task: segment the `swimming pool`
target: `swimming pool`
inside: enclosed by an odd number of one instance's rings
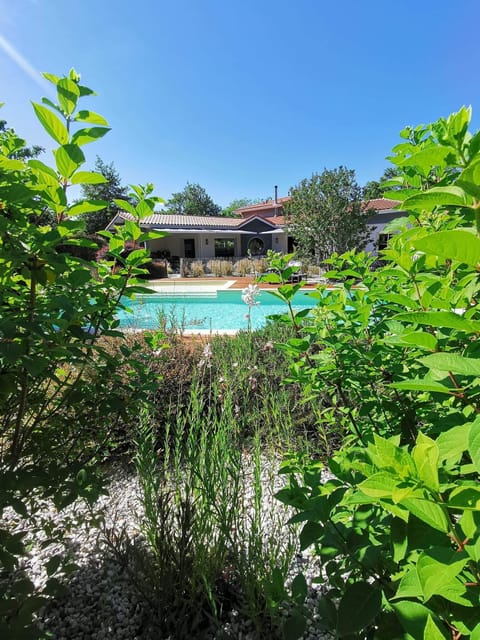
[[[187,332],[233,331],[246,330],[248,326],[248,314],[250,314],[251,328],[256,329],[263,327],[267,322],[267,316],[286,313],[287,306],[268,292],[263,289],[256,299],[260,304],[251,308],[242,301],[242,290],[223,290],[210,293],[186,293],[173,296],[169,294],[156,294],[140,295],[133,301],[123,301],[132,311],[119,310],[120,328],[131,329],[156,329],[165,323],[167,328],[171,329],[173,324]],[[307,292],[298,292],[294,295],[293,306],[297,310],[313,307],[315,303]]]

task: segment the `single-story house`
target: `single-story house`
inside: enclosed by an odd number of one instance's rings
[[[291,199],[287,196],[240,208],[235,211],[238,217],[208,216],[196,216],[156,213],[141,220],[141,228],[166,232],[168,236],[150,241],[149,248],[153,257],[164,258],[173,260],[183,258],[191,259],[240,258],[249,255],[264,255],[269,249],[284,253],[292,252],[294,247],[283,212],[283,205]],[[365,202],[365,208],[376,210],[367,221],[372,230],[371,240],[366,250],[376,253],[386,245],[386,236],[381,231],[390,220],[407,214],[394,208],[400,202],[381,198]],[[123,223],[127,219],[133,219],[129,213],[119,212],[109,224],[107,230]]]

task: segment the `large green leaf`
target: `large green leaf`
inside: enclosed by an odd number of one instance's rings
[[[120,210],[127,211],[125,212],[129,213],[136,218],[136,211],[132,204],[126,200],[114,198],[114,202]]]
[[[412,452],[412,456],[416,464],[418,475],[423,482],[431,491],[439,491],[438,467],[439,457],[439,449],[437,443],[427,436],[420,432],[417,437],[416,444]]]
[[[471,634],[470,639],[471,640],[480,640],[480,621],[474,628]]]
[[[465,230],[455,229],[456,230],[441,231],[429,235],[414,241],[413,244],[415,248],[428,254],[451,260],[456,260],[474,267],[480,264],[480,239],[475,234]]]
[[[475,467],[478,473],[480,473],[480,418],[477,418],[471,426],[468,442],[468,451]]]
[[[431,616],[429,616],[426,623],[424,633],[424,640],[448,640],[449,636],[446,635],[446,632],[441,631]]]
[[[29,159],[28,164],[34,171],[41,181],[54,186],[58,186],[59,182],[58,176],[54,169],[45,164],[41,161],[37,159]]]
[[[470,423],[453,427],[439,435],[436,441],[439,449],[439,460],[452,464],[457,463],[461,458],[463,454],[468,448],[468,441],[470,430]]]
[[[85,162],[85,157],[81,149],[75,144],[68,144],[61,146],[54,152],[57,168],[61,176],[65,178],[70,178],[77,168]]]
[[[62,145],[67,144],[69,139],[69,135],[66,127],[60,119],[47,108],[37,103],[32,103],[35,112],[40,122],[49,135],[58,143]]]
[[[393,302],[404,307],[411,308],[415,308],[418,303],[410,297],[403,294],[398,293],[386,292],[382,297],[382,302],[386,301],[387,302]]]
[[[91,127],[89,128],[81,129],[75,132],[72,137],[72,143],[76,144],[81,146],[88,143],[94,142],[105,135],[110,129],[106,127]]]
[[[74,112],[80,93],[78,86],[75,82],[67,78],[62,78],[57,83],[57,91],[59,103],[66,116],[70,116]]]
[[[25,165],[22,160],[7,158],[9,157],[0,154],[0,168],[5,171],[21,171],[26,169]]]
[[[455,153],[455,149],[448,147],[441,147],[432,144],[432,145],[422,149],[413,154],[402,162],[403,167],[404,166],[420,167],[427,175],[429,173],[433,166],[437,166],[446,167],[446,158],[453,153]]]
[[[440,393],[451,394],[456,393],[460,390],[457,388],[453,389],[432,380],[428,380],[416,378],[414,379],[391,384],[390,387],[406,391],[424,391],[432,393]]]
[[[471,106],[468,107],[462,106],[458,111],[453,113],[448,116],[447,121],[448,134],[458,142],[456,143],[462,143],[468,128],[471,118],[472,110]]]
[[[480,376],[480,360],[478,359],[465,357],[454,353],[439,352],[425,356],[419,359],[424,365],[431,369],[469,376]]]
[[[319,540],[322,536],[324,531],[323,526],[317,523],[312,521],[308,521],[304,526],[301,532],[299,537],[300,541],[300,546],[301,550],[304,550]]]
[[[415,640],[424,640],[424,633],[428,619],[431,615],[430,609],[419,603],[407,601],[404,601],[392,604],[392,605],[402,626],[409,635]]]
[[[415,567],[411,567],[402,577],[399,586],[395,595],[392,599],[393,600],[408,598],[421,598],[423,595],[422,587],[419,580],[417,571]]]
[[[105,208],[108,206],[108,202],[101,200],[86,200],[77,203],[73,205],[69,208],[69,215],[74,216],[82,214],[100,210]]]
[[[399,562],[405,558],[408,546],[407,527],[407,523],[399,518],[395,517],[393,520],[390,529],[390,537],[393,550],[393,556],[394,562]]]
[[[435,187],[429,190],[410,197],[405,200],[402,207],[406,209],[432,211],[437,207],[450,206],[462,207],[471,204],[471,198],[466,194],[464,190],[459,187],[452,186],[446,187]]]
[[[392,474],[385,471],[381,471],[374,474],[362,482],[358,486],[359,490],[368,496],[375,498],[391,498],[394,489],[398,483],[399,480]]]
[[[480,487],[474,486],[459,486],[450,493],[448,503],[448,507],[454,509],[471,510],[476,511],[480,510]]]
[[[365,582],[358,582],[348,586],[340,602],[338,612],[338,621],[337,632],[341,636],[357,633],[365,629],[374,622],[376,616],[380,613],[382,605],[382,594],[381,590]]]
[[[144,218],[154,213],[154,203],[142,199],[138,203],[135,208],[137,216],[140,218]]]
[[[440,505],[433,501],[433,499],[423,498],[409,497],[401,501],[401,504],[408,509],[411,513],[434,529],[447,533],[449,530],[449,522],[444,510]]]
[[[50,82],[55,85],[59,82],[60,78],[60,77],[48,72],[42,72],[42,76]]]
[[[456,588],[456,578],[463,569],[468,560],[467,555],[459,555],[456,550],[445,547],[437,547],[423,553],[419,556],[416,567],[418,576],[426,603],[433,595],[440,595],[446,597],[448,587]]]
[[[104,126],[108,126],[108,122],[104,117],[99,114],[92,111],[86,110],[79,110],[75,116],[74,121],[81,121]]]
[[[74,174],[71,179],[71,184],[99,184],[106,183],[107,179],[101,174],[102,173],[81,171]]]
[[[480,321],[468,320],[462,316],[452,311],[420,311],[416,312],[405,312],[395,315],[393,319],[423,325],[427,325],[435,327],[456,329],[461,331],[472,332],[480,332]]]
[[[480,157],[473,162],[462,172],[457,180],[457,184],[467,192],[478,200],[480,199]],[[480,141],[480,136],[477,137]]]
[[[436,349],[438,341],[432,334],[425,331],[417,331],[398,336],[398,342],[405,344],[407,344],[432,351]]]

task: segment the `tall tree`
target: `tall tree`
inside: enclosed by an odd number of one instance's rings
[[[120,176],[118,172],[115,168],[113,162],[107,164],[97,155],[95,165],[95,170],[103,175],[107,182],[96,184],[86,184],[82,185],[82,198],[107,201],[109,204],[107,208],[85,215],[86,232],[92,234],[104,229],[110,220],[115,216],[119,209],[114,203],[114,199],[127,199],[128,189],[126,186],[122,186]]]
[[[5,140],[8,138],[11,144],[11,151],[8,157],[12,159],[16,159],[25,160],[37,158],[37,157],[46,150],[38,145],[34,145],[31,147],[27,147],[25,141],[17,136],[12,128],[8,128],[6,120],[0,120],[0,132]]]
[[[173,194],[166,204],[166,213],[185,215],[206,216],[217,216],[221,214],[221,207],[215,203],[212,198],[208,195],[205,189],[196,183],[192,184],[188,182],[183,191]]]
[[[314,260],[318,264],[336,252],[340,253],[356,247],[363,248],[368,240],[369,232],[367,223],[368,215],[364,210],[362,204],[362,190],[356,181],[354,171],[342,166],[332,170],[325,169],[321,174],[313,174],[311,178],[302,180],[299,184],[291,189],[291,199],[285,207],[287,220],[300,257]]]
[[[253,199],[245,198],[240,198],[232,200],[222,211],[221,214],[222,216],[233,217],[235,210],[244,207],[262,202],[262,198]]]
[[[365,200],[369,200],[384,197],[385,192],[398,189],[399,187],[385,185],[384,183],[393,178],[398,177],[400,173],[399,169],[392,167],[387,167],[380,179],[367,182],[363,190],[363,196]]]

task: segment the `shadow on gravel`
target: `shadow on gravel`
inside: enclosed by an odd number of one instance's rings
[[[144,615],[143,608],[130,583],[129,577],[112,552],[108,550],[102,550],[91,556],[87,564],[82,566],[73,574],[62,581],[65,588],[65,595],[49,603],[40,620],[40,626],[44,632],[49,632],[55,640],[103,640],[147,638],[144,634]]]
[[[160,584],[153,584],[144,577],[148,574],[150,561],[148,554],[137,545],[131,545],[125,555],[109,549],[103,549],[90,557],[89,561],[73,574],[62,581],[65,588],[65,595],[49,603],[39,621],[40,629],[56,640],[148,640],[179,639],[236,638],[238,634],[233,634],[232,624],[228,621],[221,630],[216,626],[201,597],[194,601],[178,587],[167,592]],[[232,611],[233,591],[229,593],[228,585],[224,583],[219,586],[225,606],[225,618]],[[250,625],[243,623],[241,627],[247,631]],[[134,566],[139,574],[133,575]]]

